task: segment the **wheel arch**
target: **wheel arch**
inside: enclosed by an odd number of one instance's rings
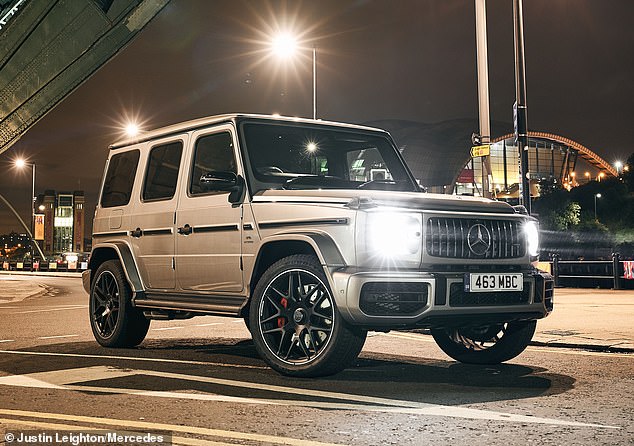
[[[265,239],[258,250],[249,282],[249,298],[245,300],[240,314],[245,315],[248,310],[252,292],[263,273],[276,262],[285,257],[296,254],[303,254],[314,255],[325,270],[330,288],[334,291],[334,283],[328,269],[346,266],[346,261],[332,238],[326,234],[316,233],[290,233],[286,234],[278,234]]]
[[[138,292],[143,292],[144,288],[130,247],[126,243],[120,242],[114,242],[101,244],[92,250],[89,261],[88,268],[93,276],[101,264],[109,260],[119,260],[122,266],[126,278],[130,286],[134,297]]]

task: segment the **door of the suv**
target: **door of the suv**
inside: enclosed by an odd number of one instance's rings
[[[130,231],[130,240],[139,267],[139,271],[148,289],[158,290],[175,288],[174,254],[175,247],[174,214],[178,197],[177,188],[184,143],[186,139],[184,135],[180,137],[152,142],[145,164],[140,199],[134,207]]]
[[[176,250],[176,272],[179,285],[182,289],[192,291],[205,291],[223,293],[239,293],[243,288],[243,277],[240,265],[241,249],[241,220],[242,206],[234,206],[228,200],[229,192],[215,190],[200,180],[202,176],[211,172],[229,172],[238,173],[235,137],[233,129],[229,124],[212,129],[207,129],[194,132],[191,140],[193,145],[189,162],[189,174],[186,180],[187,184],[182,189],[176,216],[177,237]]]

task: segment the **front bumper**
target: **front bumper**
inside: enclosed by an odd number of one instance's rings
[[[554,284],[552,276],[539,270],[523,271],[524,290],[520,292],[469,293],[464,291],[464,274],[452,272],[407,272],[363,271],[349,269],[332,272],[333,288],[338,307],[345,319],[353,325],[373,329],[393,329],[423,327],[456,326],[467,324],[501,323],[516,320],[527,320],[545,318],[553,310],[553,294]],[[399,295],[414,296],[416,301],[404,303],[399,300]]]

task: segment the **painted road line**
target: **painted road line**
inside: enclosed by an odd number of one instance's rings
[[[269,366],[262,366],[235,364],[230,364],[214,362],[171,359],[153,358],[135,357],[112,355],[101,355],[79,354],[66,353],[48,352],[22,351],[6,350],[0,350],[0,354],[26,355],[29,356],[46,356],[61,357],[78,358],[101,359],[127,360],[131,361],[146,362],[169,363],[176,364],[199,365],[233,368],[240,368],[260,370],[270,370]]]
[[[225,323],[216,322],[214,323],[198,324],[194,324],[194,326],[199,327],[204,327],[211,326],[222,325]]]
[[[67,335],[61,335],[49,336],[39,337],[37,338],[43,340],[54,339],[68,338],[75,337],[79,337],[79,335],[75,334],[71,334]]]
[[[27,426],[38,430],[61,431],[74,431],[79,432],[88,431],[98,433],[112,432],[114,429],[110,430],[101,428],[77,426],[76,424],[68,424],[33,421],[17,420],[8,418],[0,419],[0,424],[7,426]],[[183,437],[171,436],[171,445],[198,446],[236,446],[236,443],[229,443]],[[118,432],[119,433],[131,432],[129,430]],[[11,429],[6,428],[4,429],[10,433]]]
[[[7,339],[5,340],[0,340],[0,343],[3,343],[14,342],[16,341],[11,339]]]
[[[366,412],[393,413],[422,416],[434,416],[526,424],[543,424],[574,427],[586,427],[620,429],[616,426],[604,425],[521,415],[456,406],[449,406],[406,400],[400,400],[362,395],[269,385],[262,383],[231,380],[211,377],[145,370],[124,369],[105,366],[88,367],[0,377],[0,385],[19,387],[28,387],[58,389],[86,392],[132,395],[142,397],[221,402],[281,406],[309,407],[330,410],[349,410]],[[235,397],[219,394],[161,391],[81,385],[81,382],[99,381],[123,376],[157,377],[178,380],[184,383],[188,381],[232,387],[263,390],[281,394],[299,395],[303,397],[315,397],[321,400],[297,399],[275,399]],[[322,401],[327,398],[334,401]]]
[[[626,353],[621,353],[599,352],[584,350],[578,350],[568,347],[552,348],[554,347],[528,346],[526,350],[536,352],[545,352],[569,355],[584,356],[591,356],[634,359],[634,354]],[[430,343],[436,343],[430,335],[412,333],[394,332],[389,333],[381,333],[382,336],[413,340],[414,341]]]
[[[15,312],[10,313],[12,314],[28,314],[33,313],[50,312],[59,311],[74,310],[78,310],[88,308],[87,304],[82,306],[76,306],[62,307],[43,309],[34,310],[30,310]]]
[[[169,327],[155,328],[150,331],[160,331],[175,330],[185,328],[182,326],[176,326],[174,327]]]
[[[157,431],[161,431],[174,432],[217,437],[221,438],[259,442],[293,446],[340,446],[333,443],[327,443],[286,437],[282,437],[262,434],[223,430],[190,426],[177,425],[130,420],[114,419],[51,413],[45,413],[16,410],[0,409],[0,415],[22,417],[26,417],[38,419],[55,420],[78,423],[94,424],[104,426],[121,426],[127,428]],[[179,436],[179,441],[183,438]]]

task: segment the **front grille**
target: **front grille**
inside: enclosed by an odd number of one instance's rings
[[[449,303],[451,307],[492,306],[520,305],[529,303],[530,295],[530,284],[525,282],[523,291],[513,292],[465,292],[463,283],[452,283],[450,287],[450,292]]]
[[[428,295],[428,285],[425,283],[401,283],[379,282],[372,282],[364,284],[361,290],[360,303],[360,309],[366,314],[374,316],[394,316],[413,315],[418,313],[427,305]]]
[[[427,254],[435,257],[465,259],[507,259],[523,257],[526,253],[525,238],[519,221],[506,220],[471,219],[443,217],[431,217],[427,220],[425,240]]]

